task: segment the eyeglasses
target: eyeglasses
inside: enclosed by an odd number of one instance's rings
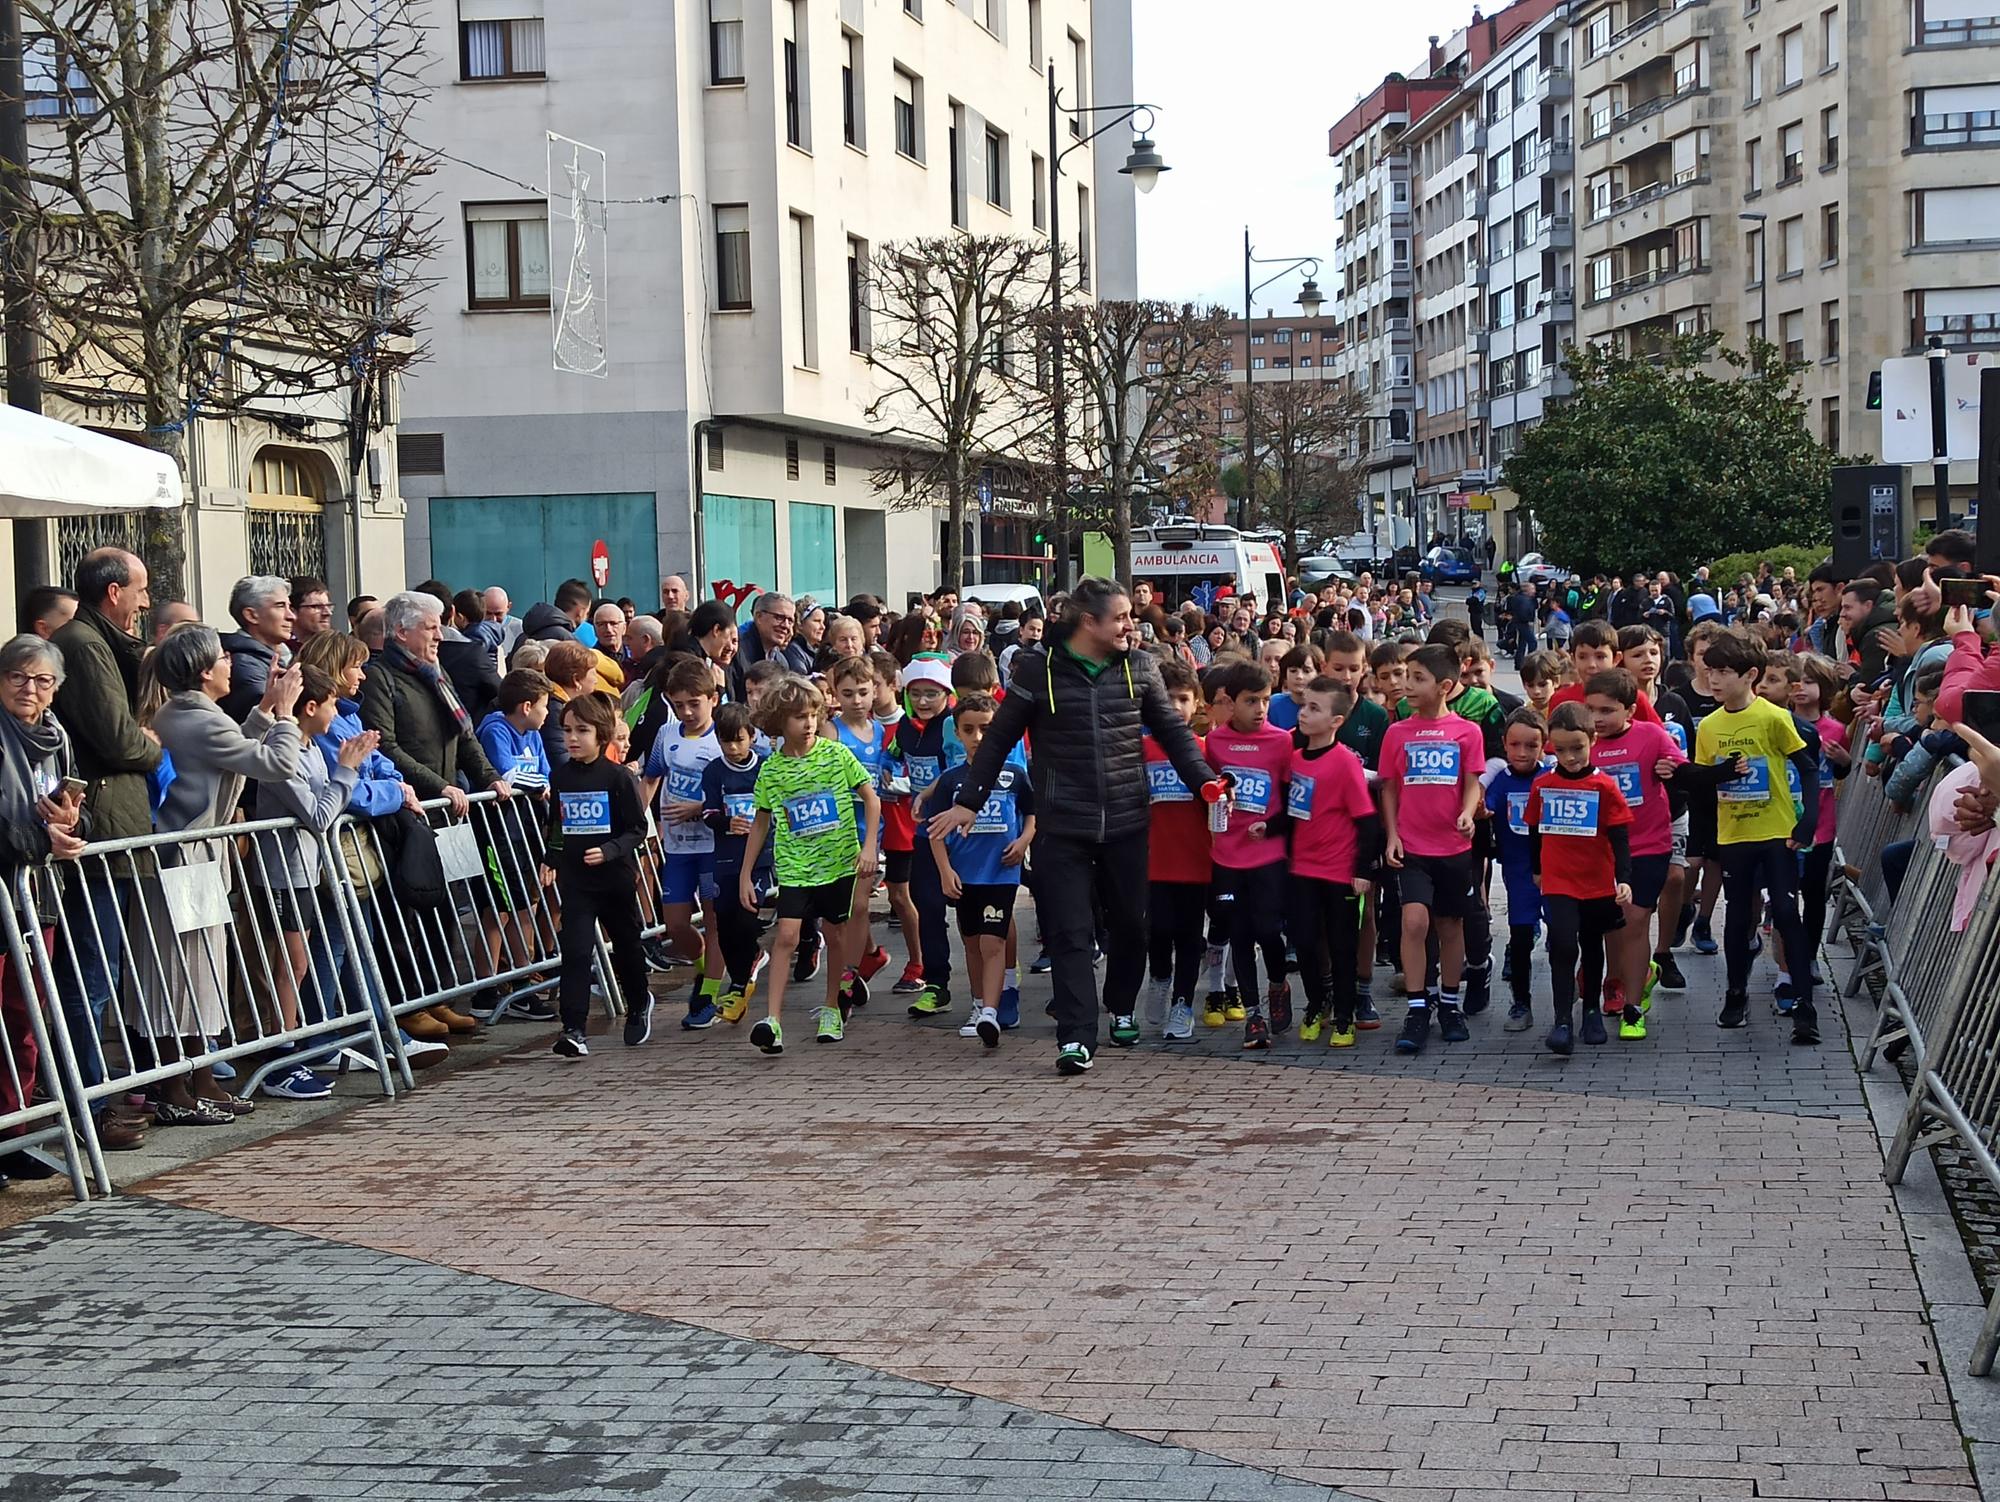
[[[765,612],[765,618],[777,623],[782,623],[795,626],[797,618],[795,614],[785,614],[775,612]]]
[[[18,689],[32,688],[41,693],[52,693],[58,684],[54,674],[31,674],[16,670],[6,672],[4,676],[9,685]]]

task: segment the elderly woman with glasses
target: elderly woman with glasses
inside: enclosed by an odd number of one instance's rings
[[[68,735],[49,708],[64,675],[61,650],[35,634],[22,634],[0,647],[0,879],[7,881],[9,901],[17,867],[37,868],[54,859],[70,859],[82,851],[80,792],[63,788],[74,772]],[[0,1116],[19,1109],[31,1098],[36,1084],[40,1052],[33,1018],[11,954],[0,948],[0,1099]],[[37,871],[32,886],[45,946],[53,942],[56,891],[52,882]],[[0,1184],[9,1176],[46,1176],[24,1155],[0,1157]]]

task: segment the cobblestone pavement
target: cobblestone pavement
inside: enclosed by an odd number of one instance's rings
[[[1789,1049],[1771,1020],[1719,1039],[1703,975],[1686,999],[1663,998],[1652,1040],[1586,1051],[1560,1067],[1488,1013],[1470,1046],[1397,1061],[1387,1028],[1339,1055],[1293,1043],[1252,1062],[1215,1034],[1188,1050],[1107,1051],[1086,1081],[1057,1080],[1042,1019],[991,1054],[942,1025],[912,1025],[883,997],[839,1045],[759,1057],[735,1029],[688,1037],[668,1024],[645,1050],[603,1045],[576,1067],[531,1050],[152,1182],[156,1197],[825,1357],[1390,1502],[1479,1502],[1640,1496],[1963,1499],[1976,1497],[1870,1124],[1836,1035],[1820,1050]]]

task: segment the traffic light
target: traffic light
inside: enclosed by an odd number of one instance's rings
[[[1879,412],[1882,408],[1882,373],[1878,370],[1870,373],[1866,401],[1866,410]]]

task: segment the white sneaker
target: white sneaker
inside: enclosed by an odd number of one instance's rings
[[[1001,1032],[996,1008],[990,1007],[979,1007],[976,1013],[973,1025],[974,1031],[987,1048],[996,1048],[1000,1040]]]
[[[972,1038],[980,1036],[979,1024],[986,1010],[974,1001],[966,1023],[958,1030],[961,1037]]]
[[[1171,981],[1166,979],[1149,980],[1144,1006],[1144,1019],[1148,1027],[1157,1028],[1162,1027],[1168,1012]]]
[[[1190,1041],[1193,1035],[1194,1011],[1192,1004],[1186,1001],[1175,1001],[1170,1008],[1163,1035],[1168,1041]]]

